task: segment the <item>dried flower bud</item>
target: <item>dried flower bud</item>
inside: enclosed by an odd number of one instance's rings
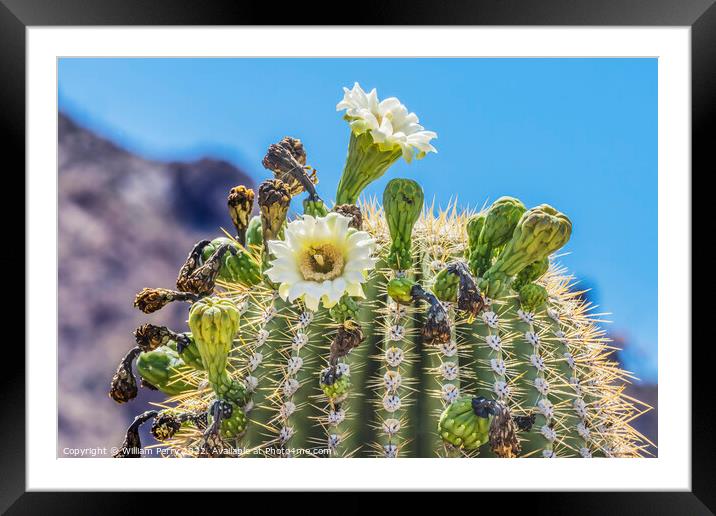
[[[184,281],[182,287],[200,298],[212,294],[217,280],[224,264],[224,257],[228,252],[237,257],[239,252],[234,244],[230,243],[226,243],[218,246],[212,255],[199,267],[192,272]]]
[[[307,162],[307,157],[305,149],[301,140],[293,137],[286,136],[278,143],[282,146],[288,149],[296,160],[300,165],[305,166]]]
[[[135,339],[138,346],[143,352],[148,352],[156,349],[161,346],[165,345],[171,340],[179,341],[188,340],[186,336],[177,334],[166,327],[162,326],[158,326],[151,324],[145,324],[135,329],[134,334]]]
[[[355,321],[348,319],[338,329],[338,331],[331,344],[330,351],[329,363],[335,365],[339,359],[347,355],[351,350],[359,345],[363,339],[363,333],[359,324]]]
[[[179,301],[185,301],[192,302],[196,300],[196,296],[187,292],[182,292],[161,288],[144,288],[136,295],[133,306],[148,314],[152,313],[162,308],[170,302]]]
[[[230,215],[237,232],[238,241],[244,246],[246,245],[246,233],[253,206],[255,194],[253,190],[240,185],[231,189],[227,199],[227,203]]]
[[[151,428],[152,435],[159,441],[164,441],[174,436],[181,427],[181,419],[169,411],[165,410],[158,413],[158,414],[155,418]]]
[[[262,231],[264,244],[267,255],[268,253],[268,241],[278,239],[279,234],[284,225],[291,198],[291,194],[289,186],[279,179],[265,180],[259,187],[259,204],[261,213]]]
[[[495,401],[494,415],[489,428],[489,439],[491,450],[500,457],[505,458],[509,458],[516,457],[522,449],[516,434],[517,427],[506,405],[500,401]]]
[[[341,204],[334,206],[332,211],[336,212],[347,217],[351,218],[351,222],[349,223],[349,227],[354,228],[358,230],[362,230],[363,224],[363,220],[362,213],[360,209],[357,205],[351,204]]]
[[[449,342],[451,338],[451,329],[448,314],[445,308],[434,294],[423,289],[420,285],[416,283],[412,287],[411,292],[413,299],[422,299],[430,304],[426,317],[426,320],[421,332],[423,339],[426,343],[431,345]]]
[[[312,196],[315,196],[315,190],[314,186],[318,181],[314,170],[309,177],[305,170],[306,158],[305,150],[300,140],[288,137],[286,137],[280,142],[269,146],[267,153],[262,162],[263,166],[274,173],[275,178],[280,180],[288,185],[292,196],[296,196],[305,190],[309,192]]]
[[[109,395],[113,399],[119,403],[124,403],[134,399],[137,395],[138,390],[136,380],[133,373],[132,366],[133,360],[140,354],[141,350],[139,347],[133,347],[122,359],[112,379]]]
[[[459,276],[459,280],[457,296],[457,304],[459,309],[467,312],[473,317],[477,316],[484,306],[484,300],[474,279],[471,275],[466,265],[462,262],[455,262],[447,267],[449,271]]]
[[[127,429],[123,443],[119,447],[112,457],[117,458],[140,458],[142,447],[139,431],[140,426],[147,421],[157,415],[157,411],[147,411],[137,416]]]
[[[203,240],[196,243],[193,247],[184,263],[180,269],[176,283],[178,290],[185,292],[192,292],[186,284],[187,281],[198,267],[200,267],[202,263],[202,253],[205,247],[212,243],[208,240]]]

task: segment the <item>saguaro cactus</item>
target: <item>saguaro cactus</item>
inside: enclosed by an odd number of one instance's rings
[[[546,204],[527,209],[519,199],[504,196],[482,211],[425,208],[423,189],[412,179],[391,179],[383,194],[383,206],[357,199],[366,185],[384,174],[400,156],[409,161],[435,151],[430,142],[436,135],[417,124],[418,118],[394,98],[378,101],[376,90],[366,93],[356,84],[339,104],[351,128],[348,156],[333,208],[318,197],[316,171],[309,166],[303,142],[288,136],[270,147],[263,164],[275,175],[258,188],[259,217],[249,218],[254,192],[241,185],[230,190],[228,211],[238,235],[197,242],[180,270],[176,290],[149,288],[138,293],[134,306],[149,314],[174,301],[190,303],[187,333],[145,323],[134,331],[135,346],[123,357],[112,380],[110,395],[119,403],[129,402],[140,393],[133,369],[134,360],[142,387],[165,392],[168,400],[132,421],[117,457],[141,457],[138,426],[153,419],[152,435],[178,456],[236,456],[249,451],[270,456],[337,456],[638,457],[644,452],[644,439],[629,423],[648,407],[622,394],[628,376],[611,358],[613,348],[565,271],[552,258],[569,240],[573,224],[566,215]],[[291,198],[306,193],[303,215],[287,218]]]

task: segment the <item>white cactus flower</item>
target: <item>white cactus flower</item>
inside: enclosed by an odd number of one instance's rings
[[[285,300],[292,302],[299,298],[303,300],[307,308],[313,311],[317,310],[321,301],[325,308],[330,308],[336,304],[344,294],[356,297],[365,297],[362,286],[367,280],[367,271],[373,269],[378,259],[371,256],[375,248],[375,242],[366,231],[349,230],[348,226],[351,219],[332,211],[325,217],[314,217],[306,215],[289,223],[285,230],[285,240],[271,240],[268,244],[270,251],[275,257],[266,273],[271,280],[279,284],[278,294]]]
[[[437,138],[437,134],[431,131],[427,131],[419,124],[419,120],[416,114],[408,111],[406,107],[396,98],[392,97],[379,101],[376,89],[366,93],[356,81],[352,89],[344,88],[344,97],[336,106],[337,111],[345,110],[345,118],[349,123],[353,132],[357,135],[367,133],[371,135],[373,143],[377,145],[381,151],[390,151],[400,149],[403,158],[410,163],[413,158],[421,159],[429,152],[437,152],[430,142],[433,138]]]

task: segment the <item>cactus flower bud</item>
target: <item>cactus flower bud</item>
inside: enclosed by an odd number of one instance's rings
[[[325,205],[323,201],[319,199],[315,200],[310,198],[306,198],[303,202],[304,214],[310,215],[314,217],[323,217],[328,214],[328,210]]]
[[[413,299],[413,288],[416,284],[416,282],[408,278],[394,278],[389,281],[387,287],[387,293],[395,302],[406,305],[412,304]]]
[[[135,340],[139,348],[144,352],[148,352],[156,349],[161,346],[167,345],[170,341],[174,341],[184,346],[189,345],[189,337],[183,334],[178,334],[163,326],[158,326],[151,324],[145,324],[135,329],[134,334]]]
[[[458,275],[450,271],[445,267],[439,271],[435,278],[433,290],[437,298],[445,302],[457,302],[457,297],[458,287],[460,279]]]
[[[242,245],[246,246],[246,233],[250,216],[253,206],[255,194],[253,190],[241,185],[231,188],[227,199],[227,203],[230,215],[237,232],[237,239]]]
[[[149,314],[159,310],[169,303],[175,301],[183,301],[194,302],[197,298],[194,294],[186,292],[182,292],[161,288],[144,288],[135,297],[133,305],[144,313]]]
[[[548,300],[548,294],[546,290],[543,286],[532,283],[528,283],[519,289],[519,296],[522,307],[528,312],[535,312]]]
[[[500,401],[494,401],[493,417],[490,424],[489,433],[489,440],[491,449],[498,457],[507,458],[517,457],[522,448],[516,435],[517,429],[516,424],[512,417],[508,408]]]
[[[531,209],[524,213],[517,224],[512,237],[494,263],[483,276],[484,282],[481,286],[487,289],[487,296],[496,297],[507,284],[513,276],[532,263],[543,260],[560,248],[568,241],[571,233],[571,222],[567,217],[550,206],[545,204]]]
[[[208,373],[209,381],[213,384],[220,382],[225,373],[227,358],[235,335],[239,327],[239,314],[238,310],[232,301],[226,298],[210,297],[198,301],[192,305],[189,314],[189,324],[204,365]]]
[[[316,199],[315,185],[318,181],[315,171],[309,176],[304,168],[306,164],[306,153],[301,140],[285,136],[279,143],[270,145],[262,163],[265,168],[272,171],[275,177],[289,186],[291,196],[296,196],[305,190],[309,192],[311,198]]]
[[[329,312],[333,320],[338,323],[343,323],[351,319],[356,319],[360,307],[355,299],[346,294],[345,293],[338,303],[329,309]]]
[[[132,369],[132,362],[139,355],[141,351],[139,347],[133,347],[122,359],[112,379],[109,395],[113,399],[118,403],[124,403],[136,398],[138,391],[137,384]]]
[[[262,233],[266,254],[268,256],[268,242],[272,240],[277,240],[286,221],[286,217],[291,199],[291,194],[289,186],[285,183],[278,179],[264,181],[259,187],[259,204],[261,213]]]
[[[488,412],[481,415],[476,414],[472,404],[473,398],[469,397],[461,397],[444,409],[438,422],[438,432],[443,441],[453,446],[467,450],[473,450],[478,448],[489,440],[489,428],[490,422]]]
[[[363,339],[363,333],[360,326],[356,321],[349,319],[344,322],[339,328],[331,344],[330,349],[329,363],[334,366],[339,359],[345,356],[354,348],[360,345]]]
[[[362,212],[358,206],[353,204],[343,204],[334,206],[333,211],[350,218],[351,222],[349,223],[349,227],[359,230],[362,230],[363,222]]]
[[[496,251],[509,241],[518,222],[526,209],[522,202],[512,197],[501,197],[492,204],[485,214],[484,221],[475,245],[470,247],[471,270],[478,276],[482,275],[490,266]],[[476,229],[468,227],[468,236],[472,236]]]
[[[392,242],[387,260],[389,265],[395,270],[408,270],[412,265],[411,249],[413,228],[422,211],[424,198],[423,190],[417,182],[407,179],[393,179],[386,186],[383,196],[383,204]]]
[[[426,319],[421,331],[424,342],[431,345],[449,342],[451,338],[451,330],[449,317],[445,308],[433,293],[426,291],[418,284],[414,284],[411,290],[413,299],[422,299],[430,304],[426,315]]]
[[[336,370],[335,366],[331,366],[321,372],[319,385],[326,397],[333,403],[339,403],[345,399],[349,392],[351,385],[350,377],[348,373],[342,373]]]
[[[117,449],[113,456],[115,458],[140,458],[142,454],[142,446],[139,431],[140,426],[157,415],[157,411],[151,410],[143,413],[135,417],[135,418],[128,428],[126,432],[124,441]]]
[[[184,362],[176,351],[167,346],[161,346],[155,350],[141,353],[137,359],[136,364],[137,371],[141,378],[157,389],[171,396],[191,391],[197,388],[193,385],[185,380],[185,375],[181,370],[186,367]]]
[[[151,432],[155,439],[160,442],[172,438],[181,427],[182,423],[179,417],[168,410],[162,410],[157,415],[154,420],[151,428]]]
[[[480,213],[472,216],[467,222],[465,229],[467,233],[467,249],[465,249],[465,254],[470,272],[477,277],[482,275],[483,270],[481,270],[484,265],[483,261],[480,257],[478,250],[478,244],[480,240],[480,234],[487,218],[486,213]]]
[[[261,270],[261,264],[255,257],[238,246],[228,238],[224,237],[219,237],[210,242],[202,251],[202,259],[209,260],[215,252],[223,246],[231,246],[235,252],[226,252],[220,258],[220,266],[217,279],[232,283],[239,283],[246,286],[252,286],[260,283],[262,279]]]

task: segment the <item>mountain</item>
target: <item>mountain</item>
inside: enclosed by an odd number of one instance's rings
[[[111,447],[121,442],[124,430],[134,415],[147,409],[147,401],[161,399],[161,395],[142,389],[137,399],[120,408],[107,395],[109,382],[120,359],[134,345],[132,330],[142,323],[151,322],[182,330],[185,326],[187,305],[169,306],[158,313],[146,315],[131,307],[135,293],[145,286],[173,288],[178,270],[195,241],[222,233],[219,227],[232,228],[226,207],[226,195],[231,187],[241,184],[253,187],[254,182],[245,172],[224,161],[205,159],[192,162],[163,162],[146,160],[129,152],[81,127],[64,114],[59,114],[58,132],[59,144],[58,166],[59,182],[59,432],[58,455],[65,457],[64,448]]]

